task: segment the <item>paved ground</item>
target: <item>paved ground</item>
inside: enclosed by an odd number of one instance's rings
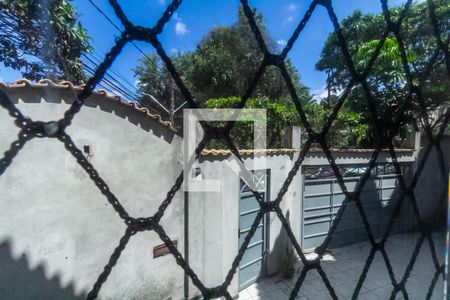
[[[354,290],[361,275],[364,264],[369,254],[370,248],[370,243],[362,243],[334,249],[323,259],[322,266],[337,294],[340,299],[351,299]],[[407,281],[406,287],[409,299],[425,299],[426,295],[434,274],[434,268],[429,244],[424,242],[416,259],[415,264]],[[383,257],[377,252],[370,268],[359,295],[358,299],[376,300],[389,299],[393,289]],[[276,299],[288,299],[299,273],[298,269],[293,280],[287,280],[277,276],[269,278],[264,278],[241,292],[239,296],[239,300]],[[418,234],[396,234],[389,238],[385,248],[397,281],[401,279],[412,255]],[[312,270],[308,274],[300,289],[296,299],[312,299],[316,300],[331,299],[329,293],[317,272]],[[440,263],[442,263],[445,249],[445,235],[441,233],[433,235]],[[431,299],[443,299],[443,280],[440,276],[432,295]],[[405,299],[399,293],[395,299]],[[312,257],[314,253],[308,255]]]

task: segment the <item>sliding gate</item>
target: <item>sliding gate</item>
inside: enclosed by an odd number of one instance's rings
[[[320,245],[325,239],[334,219],[341,208],[345,198],[333,172],[329,166],[305,166],[303,170],[303,183],[302,204],[303,209],[302,224],[302,245],[303,249],[312,249]],[[380,235],[391,216],[394,205],[397,199],[397,181],[394,166],[388,163],[375,165],[370,178],[366,183],[360,196],[372,230],[375,235]],[[341,246],[366,240],[367,236],[360,216],[354,203],[347,203],[343,217],[340,221],[331,243],[332,246]],[[367,170],[367,165],[339,165],[347,190],[352,191],[363,173]],[[402,164],[402,174],[406,171],[407,164]]]

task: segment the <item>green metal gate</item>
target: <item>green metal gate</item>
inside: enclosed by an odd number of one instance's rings
[[[264,256],[266,249],[267,242],[266,218],[263,217],[245,252],[239,265],[239,288],[243,289],[256,281],[263,272],[264,268]],[[249,231],[251,226],[255,219],[260,207],[254,195],[248,185],[240,178],[239,209],[239,248],[243,244],[245,237]],[[253,176],[257,191],[262,194],[264,201],[267,201],[268,188],[268,179],[269,181],[268,171],[263,171],[265,172],[255,173]]]
[[[302,249],[312,249],[320,245],[325,239],[335,217],[341,207],[345,197],[335,177],[333,172],[329,166],[305,166],[303,170],[303,182],[302,205],[303,209],[302,224]],[[361,194],[361,200],[372,230],[375,235],[380,235],[392,214],[392,210],[397,199],[397,180],[393,164],[383,163],[375,166],[369,179],[366,183]],[[344,216],[341,220],[331,243],[332,246],[341,246],[366,240],[367,236],[360,216],[354,203],[348,203],[344,212]],[[355,187],[361,175],[366,171],[367,165],[339,165],[347,190],[352,191]],[[407,165],[401,165],[403,175]]]

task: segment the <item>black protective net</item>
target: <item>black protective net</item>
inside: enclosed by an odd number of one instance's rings
[[[318,257],[308,261],[280,207],[281,202],[312,144],[319,144],[327,158],[345,197],[344,204],[354,202],[362,220],[371,248],[358,282],[353,293],[353,298],[357,298],[376,253],[380,253],[387,268],[387,274],[392,285],[391,298],[396,298],[399,293],[408,300],[407,282],[423,243],[429,243],[435,271],[429,283],[427,298],[431,298],[439,276],[444,277],[444,265],[439,262],[430,230],[421,218],[414,192],[419,177],[433,148],[437,151],[442,178],[447,178],[444,157],[440,142],[450,118],[450,109],[446,110],[441,117],[442,122],[438,130],[433,131],[428,121],[426,106],[422,93],[422,86],[438,56],[443,56],[447,73],[450,77],[450,55],[448,47],[450,38],[442,39],[444,33],[440,33],[435,11],[439,1],[428,0],[428,14],[430,23],[433,28],[437,47],[420,79],[416,80],[411,74],[401,33],[402,21],[407,17],[412,0],[407,1],[399,17],[395,21],[391,17],[386,0],[381,0],[387,30],[383,34],[376,50],[363,72],[357,72],[337,18],[331,0],[314,0],[281,53],[275,54],[270,52],[254,19],[254,11],[245,0],[241,0],[242,7],[264,57],[237,108],[243,108],[268,66],[279,68],[308,136],[293,167],[273,201],[264,202],[260,193],[252,191],[261,207],[223,282],[219,286],[206,287],[174,245],[159,222],[184,182],[182,171],[153,216],[138,218],[130,216],[99,174],[66,132],[72,120],[83,107],[84,102],[88,98],[126,44],[135,41],[143,41],[151,44],[161,58],[191,109],[199,107],[163,48],[158,38],[166,24],[180,5],[182,0],[174,0],[167,8],[154,27],[146,28],[131,23],[116,0],[109,0],[110,3],[125,29],[117,40],[75,101],[60,120],[46,123],[30,119],[22,114],[8,97],[5,91],[0,90],[0,102],[2,107],[7,110],[20,129],[18,138],[0,161],[0,176],[10,166],[15,156],[29,140],[40,137],[54,138],[61,141],[78,162],[128,227],[88,295],[88,299],[95,299],[132,236],[143,231],[153,231],[157,233],[184,272],[206,299],[221,297],[232,299],[228,289],[245,251],[261,220],[266,213],[274,212],[280,220],[302,263],[301,271],[290,296],[291,300],[296,297],[309,271],[316,270],[333,300],[338,298],[335,288],[321,265],[321,261],[343,216],[346,205],[342,205],[324,241],[316,250]],[[325,7],[332,22],[351,79],[320,132],[314,132],[309,123],[285,64],[286,58],[317,6]],[[377,116],[377,109],[367,77],[387,37],[392,35],[397,39],[407,81],[408,99],[400,110],[399,115],[407,110],[414,97],[420,104],[427,142],[412,180],[407,182],[401,172],[393,142],[396,131],[386,127]],[[362,86],[378,140],[367,169],[360,177],[355,189],[351,191],[346,188],[343,177],[327,144],[326,136],[352,88],[357,85]],[[389,149],[398,180],[400,192],[399,199],[381,240],[375,238],[360,198],[364,186],[376,164],[377,157],[382,149]],[[395,275],[384,245],[392,230],[395,218],[406,201],[411,205],[420,230],[420,234],[403,275],[399,280]],[[234,122],[229,122],[219,129],[202,122],[204,136],[190,161],[196,160],[207,143],[213,139],[222,139],[239,159],[239,152],[229,134]]]

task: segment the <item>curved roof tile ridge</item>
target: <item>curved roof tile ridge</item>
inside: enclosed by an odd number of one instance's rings
[[[254,154],[261,153],[265,153],[269,155],[277,155],[284,154],[286,155],[296,153],[301,151],[299,149],[289,148],[276,148],[272,149],[238,149],[240,155],[245,156],[250,156]],[[231,150],[227,149],[203,149],[200,155],[207,156],[226,156],[231,155]],[[330,149],[331,152],[348,154],[355,153],[372,153],[375,149]],[[319,155],[324,155],[322,149],[311,149],[307,152],[306,156]],[[406,153],[413,152],[415,149],[403,148],[397,148],[395,152],[402,153]],[[381,149],[380,152],[389,152],[389,149]]]
[[[238,149],[240,155],[243,156],[251,156],[255,154],[262,153],[264,153],[270,155],[291,154],[298,152],[298,150],[297,149],[285,148],[280,148],[276,149]],[[201,153],[201,155],[206,156],[226,156],[231,155],[231,150],[227,149],[203,149]]]
[[[85,85],[75,85],[69,81],[62,81],[58,83],[53,82],[51,79],[42,79],[34,83],[26,79],[22,78],[15,81],[9,84],[4,82],[0,81],[0,88],[11,88],[13,89],[25,87],[34,88],[51,88],[74,91],[75,92],[79,92],[83,91]],[[175,132],[177,132],[170,121],[167,121],[162,118],[161,115],[155,112],[151,112],[148,108],[139,106],[134,102],[127,102],[123,100],[120,96],[116,95],[110,94],[104,89],[100,89],[98,90],[94,90],[91,94],[103,96],[108,99],[129,107],[135,110],[143,113],[147,116],[155,120],[166,127]]]

